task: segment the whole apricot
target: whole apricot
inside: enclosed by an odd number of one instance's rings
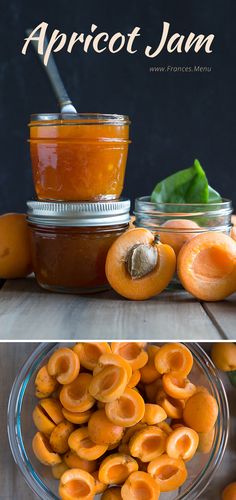
[[[179,252],[183,245],[197,234],[200,229],[199,225],[195,222],[191,220],[187,219],[173,219],[167,221],[162,225],[163,231],[160,232],[160,241],[165,244],[167,244],[173,248],[177,256]]]
[[[222,500],[236,500],[236,482],[231,482],[233,483],[228,484],[225,488],[222,493]]]
[[[124,427],[119,426],[112,423],[108,418],[105,412],[102,408],[101,410],[95,411],[90,418],[88,424],[88,431],[90,439],[97,444],[105,445],[109,445],[118,444],[122,437],[124,433]]]
[[[218,369],[224,371],[231,371],[236,370],[236,344],[229,342],[223,342],[221,343],[214,343],[211,350],[211,357],[213,362]]]
[[[1,216],[0,217],[0,278],[7,279],[22,278],[27,276],[32,270],[32,264],[30,246],[29,232],[26,219],[26,215],[24,214],[9,213]]]
[[[185,407],[183,411],[183,419],[186,425],[190,427],[197,432],[209,432],[214,426],[217,419],[218,413],[218,407],[217,402],[213,396],[205,392],[197,392],[186,401]]]

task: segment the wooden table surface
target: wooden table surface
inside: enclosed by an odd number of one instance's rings
[[[118,296],[115,292],[111,291],[88,295],[58,294],[44,291],[37,284],[34,278],[29,278],[2,282],[0,293],[0,339],[28,339],[32,340],[53,339],[144,339],[211,340],[234,339],[236,335],[236,294],[222,302],[214,303],[205,303],[196,300],[184,290],[168,290],[148,301],[129,301]]]
[[[36,345],[32,343],[0,343],[0,380],[4,382],[1,386],[0,411],[1,418],[0,433],[0,441],[1,445],[0,456],[0,500],[36,500],[36,497],[33,495],[24,481],[13,460],[8,443],[6,426],[7,422],[7,403],[11,387],[17,372],[28,355],[32,352]],[[230,436],[226,452],[222,463],[207,490],[201,495],[200,500],[220,500],[220,493],[225,485],[236,479],[236,389],[231,386],[225,374],[221,374],[226,388],[230,405],[231,423]]]

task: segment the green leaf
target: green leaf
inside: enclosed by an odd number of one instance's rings
[[[221,201],[220,195],[215,191],[209,187],[206,175],[199,161],[196,159],[192,167],[180,171],[168,177],[157,184],[151,195],[151,201],[155,203],[206,203],[210,202]]]
[[[236,386],[236,371],[229,371],[231,372],[227,372],[228,377],[231,383],[235,388]]]
[[[208,198],[208,203],[214,203],[221,202],[222,200],[222,198],[218,192],[214,190],[211,186],[208,186],[209,197]]]

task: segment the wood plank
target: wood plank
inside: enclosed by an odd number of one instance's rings
[[[226,338],[236,340],[236,292],[224,301],[216,303],[204,303],[203,306],[205,310],[209,316],[212,320],[218,330],[226,333]]]
[[[111,291],[86,296],[59,294],[46,292],[39,288],[34,279],[14,280],[6,282],[0,292],[0,339],[29,339],[33,340],[42,339],[134,339],[187,339],[191,340],[198,339],[221,339],[221,336],[200,304],[184,291],[168,291],[148,301],[137,302],[123,299]]]

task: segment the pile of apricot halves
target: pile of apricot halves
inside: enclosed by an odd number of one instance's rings
[[[206,388],[194,385],[188,378],[193,366],[193,358],[191,352],[184,345],[176,343],[165,344],[160,347],[151,344],[126,342],[100,343],[78,343],[72,348],[62,347],[55,350],[45,365],[40,368],[35,379],[36,395],[39,401],[33,412],[34,424],[38,430],[33,439],[33,450],[40,463],[51,467],[53,476],[59,480],[59,495],[62,500],[92,500],[97,493],[101,493],[103,500],[123,499],[125,500],[145,498],[157,500],[161,492],[176,490],[186,481],[188,474],[186,463],[192,459],[196,452],[208,453],[213,445],[214,437],[214,428],[218,414],[218,406],[215,399]]]
[[[106,261],[106,276],[112,288],[121,295],[129,299],[142,300],[152,297],[162,292],[168,285],[176,272],[181,283],[186,290],[198,299],[206,301],[217,301],[222,300],[236,291],[236,241],[233,234],[229,236],[220,232],[210,231],[201,233],[201,228],[195,229],[196,223],[188,220],[174,221],[170,220],[165,225],[166,232],[159,234],[157,242],[154,234],[149,230],[142,228],[132,228],[121,235],[113,244],[109,250]],[[196,234],[190,231],[194,229]]]

